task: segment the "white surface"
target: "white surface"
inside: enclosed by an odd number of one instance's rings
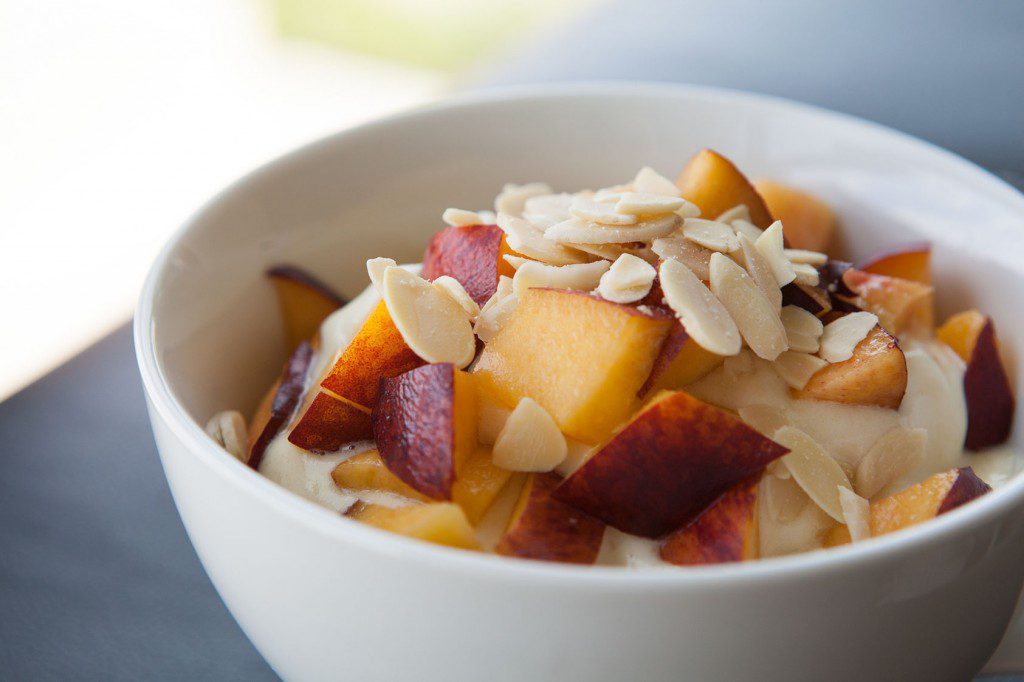
[[[319,270],[330,263],[331,283],[351,292],[364,279],[363,260],[379,253],[415,260],[445,205],[479,206],[506,181],[534,177],[538,167],[558,186],[607,185],[625,169],[653,159],[657,168],[670,173],[699,146],[714,146],[753,172],[793,181],[824,196],[844,219],[854,255],[914,237],[935,240],[938,287],[952,307],[979,300],[999,322],[1004,346],[1016,358],[1024,347],[1024,323],[1008,293],[1024,284],[1024,239],[1019,228],[1024,199],[977,168],[909,138],[841,116],[745,95],[672,87],[597,86],[471,98],[360,128],[291,155],[251,176],[207,206],[163,254],[146,286],[136,320],[137,345],[157,440],[176,503],[205,568],[242,627],[279,673],[290,679],[358,678],[667,680],[672,679],[967,679],[984,664],[1007,624],[1024,576],[1024,480],[1014,479],[1002,489],[916,529],[825,552],[735,565],[647,572],[522,562],[431,546],[347,521],[278,487],[218,449],[189,415],[204,416],[224,405],[251,405],[279,367],[282,346],[270,289],[258,274],[270,260],[295,259]]]

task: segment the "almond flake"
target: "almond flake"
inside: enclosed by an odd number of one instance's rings
[[[852,485],[841,467],[820,445],[804,432],[792,426],[784,426],[775,433],[773,440],[791,450],[781,458],[792,475],[812,500],[826,513],[838,522],[844,522],[843,510],[839,500],[839,488],[852,489]]]
[[[798,264],[805,264],[813,266],[821,266],[826,264],[829,259],[827,254],[813,251],[798,249],[784,249],[784,254],[791,263]]]
[[[753,372],[755,366],[753,354],[746,349],[742,349],[740,352],[733,356],[727,357],[723,362],[723,374],[727,377],[734,380],[743,375]]]
[[[489,300],[485,303],[476,319],[474,326],[474,333],[485,343],[489,342],[500,329],[504,322],[515,309],[518,300],[513,294],[513,283],[512,278],[501,275],[495,292]]]
[[[471,320],[480,314],[480,307],[469,295],[461,283],[456,279],[447,275],[443,275],[433,280],[432,284],[449,296],[464,310]]]
[[[512,471],[533,472],[543,472],[550,471],[563,462],[567,454],[566,440],[556,423],[546,410],[530,398],[524,397],[519,402],[506,421],[495,442],[493,449],[493,461],[496,466]]]
[[[554,265],[564,265],[584,262],[588,260],[582,255],[546,238],[543,232],[526,220],[504,213],[499,213],[497,217],[497,224],[505,232],[508,245],[514,250],[528,257]]]
[[[628,192],[639,191],[635,189],[632,182],[628,183],[599,189],[591,196],[595,201],[604,202],[610,202],[614,203],[621,199],[622,195]]]
[[[385,270],[391,267],[397,267],[396,261],[390,258],[383,258],[379,257],[367,260],[366,265],[367,272],[372,285],[379,295],[382,293],[382,281]]]
[[[570,207],[570,212],[575,216],[584,220],[604,225],[619,226],[626,226],[635,225],[638,220],[636,215],[621,214],[616,211],[615,204],[597,202],[587,197],[577,196]]]
[[[852,542],[856,543],[871,538],[870,519],[870,507],[868,501],[848,488],[840,487],[838,491],[839,500],[843,514],[844,520],[850,534]]]
[[[736,325],[726,308],[689,268],[674,259],[668,258],[663,261],[659,269],[659,278],[666,302],[676,315],[687,333],[702,348],[718,355],[729,356],[737,354],[741,348],[742,342]]]
[[[684,219],[682,232],[684,237],[711,250],[726,253],[736,251],[740,247],[735,233],[730,226],[719,222],[697,218]]]
[[[624,254],[617,259],[605,273],[601,276],[597,291],[604,299],[617,303],[632,303],[645,297],[649,292],[657,273],[655,269],[647,262],[635,256]]]
[[[634,192],[627,192],[622,194],[615,205],[616,212],[620,214],[641,215],[658,215],[675,212],[685,206],[688,202],[682,198],[664,195]]]
[[[611,265],[608,261],[601,260],[590,263],[556,266],[546,265],[535,261],[526,263],[518,268],[513,279],[513,294],[521,298],[528,288],[553,288],[591,291],[597,287],[603,275],[608,272]]]
[[[783,246],[784,242],[782,225],[781,221],[776,221],[758,237],[755,244],[771,268],[778,284],[781,287],[793,281],[796,276],[793,266],[785,256]]]
[[[805,353],[818,353],[820,345],[819,340],[823,332],[823,325],[820,319],[805,309],[793,305],[789,305],[782,308],[780,317],[786,330],[789,349]]]
[[[729,224],[738,235],[743,234],[756,243],[764,231],[749,221],[749,219],[740,218],[732,220]]]
[[[673,214],[652,218],[638,223],[634,226],[626,227],[606,227],[596,223],[578,218],[573,218],[554,225],[545,232],[545,238],[562,243],[604,244],[616,244],[636,242],[646,242],[672,233],[678,226],[681,219]],[[513,249],[519,250],[509,242]]]
[[[782,310],[782,293],[771,269],[761,253],[756,247],[754,242],[746,234],[737,234],[740,247],[738,254],[742,259],[742,263],[753,280],[763,292],[776,311]]]
[[[675,183],[655,171],[649,167],[644,167],[637,174],[633,182],[633,191],[640,193],[647,193],[677,197],[681,196],[681,192]]]
[[[238,411],[229,410],[220,412],[212,417],[206,425],[206,433],[219,445],[235,458],[244,463],[247,459],[247,429],[245,419]]]
[[[505,213],[517,217],[521,217],[527,200],[532,197],[552,194],[552,188],[545,183],[535,182],[522,185],[506,184],[500,194],[496,197],[494,207],[497,214]]]
[[[813,375],[829,364],[826,361],[816,356],[803,352],[789,351],[785,352],[778,356],[773,364],[774,368],[779,375],[788,385],[797,390],[803,390]]]
[[[711,257],[710,274],[711,290],[728,312],[743,338],[755,354],[766,360],[774,360],[788,348],[785,330],[775,308],[746,272],[724,254],[716,253]]]
[[[745,204],[738,204],[720,214],[714,220],[727,224],[731,224],[733,221],[742,219],[748,222],[751,218],[748,206]]]
[[[447,225],[455,227],[477,225],[484,224],[484,221],[478,213],[456,208],[446,208],[442,215],[442,219]]]
[[[818,286],[820,278],[818,270],[814,266],[801,263],[792,263],[792,267],[794,271],[794,281],[799,284],[813,287]]]
[[[526,200],[523,217],[543,230],[552,225],[572,217],[569,210],[574,199],[574,195],[566,193],[557,194],[548,194],[531,197]]]
[[[861,495],[870,499],[915,467],[924,457],[928,433],[923,429],[917,428],[895,427],[881,436],[869,449],[857,466],[854,478],[855,490]]]
[[[493,445],[511,413],[507,408],[482,399],[478,402],[477,419],[477,436],[478,442],[484,445]]]
[[[517,270],[524,264],[530,262],[536,262],[531,259],[504,253],[503,258],[513,269]]]
[[[565,243],[565,245],[588,254],[594,255],[609,261],[613,261],[625,254],[633,255],[653,265],[659,261],[659,256],[642,242],[634,242],[621,244],[591,244]]]
[[[762,491],[767,512],[773,520],[784,523],[794,520],[811,500],[783,465],[774,468],[775,471],[784,472],[784,477],[767,473],[762,479]]]
[[[710,278],[710,263],[711,257],[714,252],[683,237],[679,232],[666,237],[653,240],[651,248],[653,252],[663,259],[673,259],[680,262],[688,268],[701,280],[707,282]]]
[[[785,414],[780,408],[769,405],[759,404],[739,408],[738,413],[742,421],[766,437],[773,438],[775,433],[781,428],[790,424]]]
[[[823,332],[821,337],[819,355],[830,363],[842,362],[851,358],[856,347],[871,331],[879,323],[876,315],[866,312],[855,312],[843,316],[824,326]]]
[[[430,363],[452,363],[459,368],[464,368],[471,362],[475,354],[476,346],[469,317],[459,304],[450,296],[420,277],[399,267],[390,267],[385,270],[382,280],[382,295],[394,324],[409,347],[420,357]]]

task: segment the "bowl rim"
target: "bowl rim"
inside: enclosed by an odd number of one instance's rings
[[[453,111],[494,105],[565,99],[622,97],[627,95],[710,101],[723,106],[746,106],[791,113],[809,114],[857,128],[858,132],[887,136],[944,162],[947,168],[988,184],[995,196],[1024,212],[1024,195],[984,168],[934,144],[874,122],[812,105],[774,96],[709,86],[650,82],[589,81],[570,84],[550,84],[495,87],[449,96],[431,103],[385,116],[317,139],[257,167],[211,197],[179,227],[161,249],[147,274],[136,308],[133,327],[137,361],[150,408],[195,457],[224,480],[322,535],[325,542],[346,542],[384,557],[398,557],[436,571],[547,584],[554,581],[562,588],[596,588],[633,591],[650,589],[725,586],[752,581],[798,580],[808,574],[853,569],[864,564],[909,553],[953,533],[975,529],[1024,504],[1024,475],[1018,474],[1001,487],[975,501],[918,526],[888,534],[865,543],[753,561],[714,565],[636,569],[613,566],[586,566],[522,560],[438,546],[348,520],[288,490],[241,463],[214,443],[173,395],[157,359],[153,325],[154,300],[173,251],[191,229],[220,204],[259,179],[352,136],[423,117],[438,116]]]

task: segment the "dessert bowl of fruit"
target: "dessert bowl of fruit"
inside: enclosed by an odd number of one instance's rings
[[[849,117],[756,95],[674,86],[595,85],[503,91],[468,96],[340,133],[264,166],[223,192],[197,213],[162,252],[147,280],[136,317],[136,345],[154,432],[171,490],[198,555],[230,611],[269,663],[286,679],[793,679],[967,679],[986,664],[1010,621],[1024,577],[1024,487],[1015,443],[1016,381],[1024,331],[1015,294],[1024,284],[1024,197],[986,172],[925,142]]]

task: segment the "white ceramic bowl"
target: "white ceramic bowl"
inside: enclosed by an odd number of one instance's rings
[[[965,680],[980,669],[1000,640],[1024,580],[1024,479],[916,529],[843,549],[740,565],[644,572],[517,561],[431,546],[363,526],[305,502],[240,464],[208,440],[200,425],[214,410],[250,407],[280,369],[284,348],[272,291],[261,275],[267,265],[283,261],[305,264],[350,295],[365,286],[364,259],[381,255],[416,261],[446,206],[484,208],[505,181],[545,180],[560,188],[610,185],[647,163],[671,175],[700,147],[718,148],[754,176],[770,175],[820,193],[841,215],[845,248],[853,256],[914,238],[934,241],[942,314],[975,303],[995,317],[1010,360],[1024,358],[1024,322],[1018,297],[1024,286],[1024,197],[989,174],[945,151],[879,126],[810,107],[758,96],[692,87],[618,84],[507,90],[464,97],[346,131],[301,149],[249,175],[211,201],[177,234],[152,267],[134,323],[138,355],[157,444],[180,514],[204,566],[233,615],[269,663],[286,679],[589,680],[892,679]]]

